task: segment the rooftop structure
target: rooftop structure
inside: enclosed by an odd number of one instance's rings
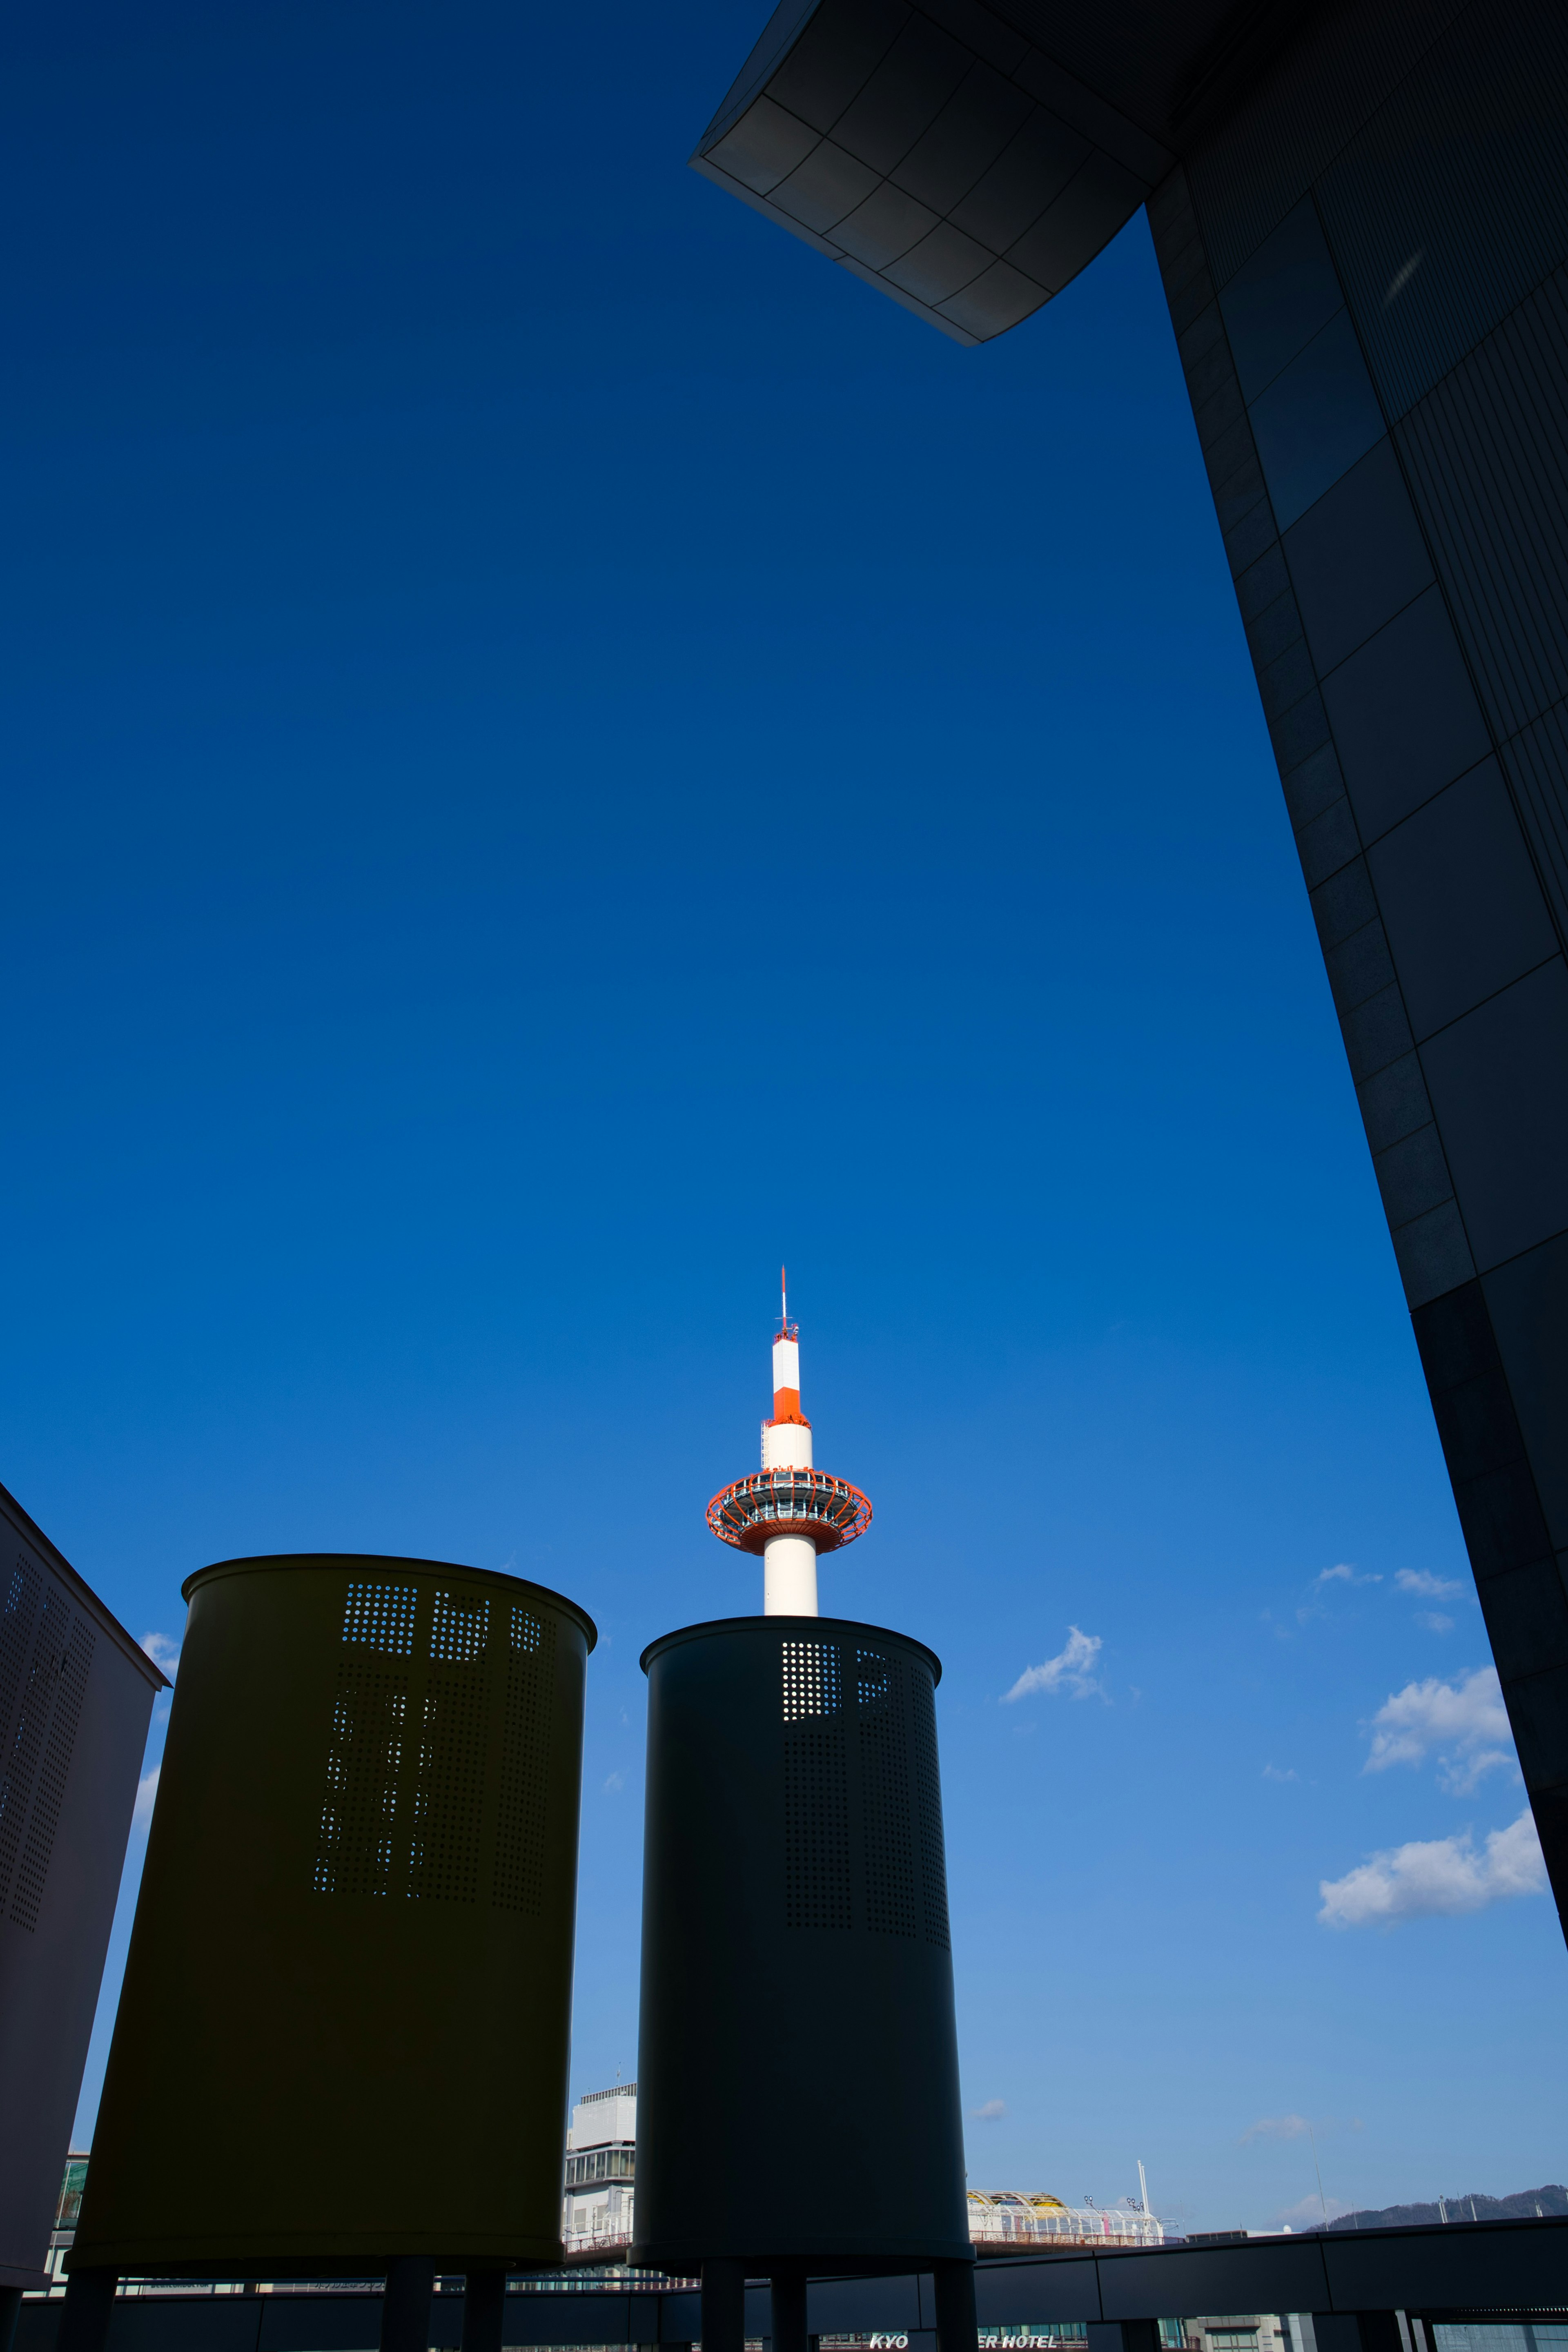
[[[707,1507],[708,1526],[722,1542],[764,1558],[764,1613],[816,1616],[818,1612],[816,1563],[819,1554],[842,1548],[863,1533],[873,1517],[870,1502],[858,1487],[814,1467],[812,1425],[801,1412],[798,1326],[787,1317],[787,1292],[781,1269],[781,1325],[773,1343],[773,1412],[762,1425],[762,1468],[719,1491]]]
[[[562,2235],[566,2252],[579,2256],[602,2250],[609,2255],[630,2245],[634,2224],[637,2084],[634,2082],[585,2095],[574,2107],[567,2137]]]
[[[1028,2246],[1152,2247],[1164,2243],[1164,2228],[1153,2215],[1131,2206],[1072,2209],[1052,2195],[1041,2192],[981,2191],[971,2189],[967,2194],[970,2241],[978,2246],[1016,2245],[1021,2250]]]

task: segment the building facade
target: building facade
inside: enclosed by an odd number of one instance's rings
[[[1131,2249],[1163,2243],[1163,2227],[1153,2215],[1130,2204],[1109,2208],[1089,2206],[1075,2210],[1047,2192],[967,2191],[970,2241],[978,2247],[1121,2245]]]
[[[14,1497],[0,1487],[0,2333],[19,2294],[47,2286],[61,2180],[110,1937],[153,1701],[166,1679]]]
[[[574,2107],[567,2138],[562,2235],[566,2253],[581,2257],[603,2250],[609,2258],[631,2245],[634,2224],[637,2087],[636,2082],[585,2095]]]
[[[785,0],[691,159],[700,171],[962,343],[987,341],[1038,310],[1145,204],[1205,460],[1391,1234],[1531,1805],[1560,1911],[1568,1914],[1568,12],[1541,0]]]

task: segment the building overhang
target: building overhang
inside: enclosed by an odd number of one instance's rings
[[[1166,0],[1086,9],[1045,0],[782,0],[690,160],[693,168],[962,344],[975,345],[1009,330],[1058,293],[1118,233],[1177,160],[1185,143],[1269,63],[1312,0]]]

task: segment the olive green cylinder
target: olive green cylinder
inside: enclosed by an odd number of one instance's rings
[[[331,2275],[417,2253],[455,2269],[559,2258],[585,1667],[596,1629],[576,1605],[531,1582],[468,1567],[381,1556],[310,1555],[228,1560],[188,1580],[189,1618],[72,2266],[166,2274]]]

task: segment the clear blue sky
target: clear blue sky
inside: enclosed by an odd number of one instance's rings
[[[601,1623],[588,1720],[574,2087],[635,2066],[643,1646],[671,1625],[755,1605],[760,1578],[704,1532],[706,1496],[753,1463],[778,1263],[788,1259],[819,1458],[870,1491],[876,1526],[824,1579],[825,1604],[936,1646],[967,2106],[973,2182],[1121,2197],[1144,2158],[1157,2208],[1194,2226],[1262,2225],[1316,2199],[1305,2121],[1339,2206],[1564,2178],[1566,1963],[1552,1909],[1505,1841],[1523,1795],[1486,1746],[1485,1643],[1255,694],[1142,220],[1050,309],[988,350],[963,352],[684,170],[684,158],[759,28],[766,0],[575,12],[363,4],[21,5],[3,84],[13,471],[6,522],[8,1343],[0,1474],[132,1628],[178,1638],[184,1575],[251,1549],[381,1549],[513,1568],[579,1598]],[[1329,1926],[1320,1888],[1412,1842],[1429,1851],[1355,1883],[1480,1906]]]

